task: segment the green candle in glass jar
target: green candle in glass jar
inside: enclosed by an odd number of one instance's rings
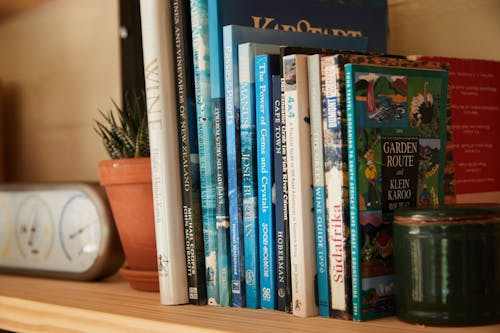
[[[396,277],[396,314],[401,320],[421,324],[454,326],[487,324],[500,321],[500,206],[486,206],[457,206],[432,209],[411,209],[399,210],[394,213],[393,234]]]

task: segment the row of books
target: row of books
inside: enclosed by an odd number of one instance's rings
[[[269,14],[251,15],[253,27],[237,25],[240,13],[251,14],[252,10],[242,1],[141,1],[146,86],[149,111],[177,113],[180,169],[180,190],[153,188],[156,207],[169,195],[182,194],[185,235],[169,235],[162,240],[178,243],[184,237],[184,249],[157,246],[161,258],[175,258],[175,251],[186,251],[188,290],[168,284],[168,276],[163,276],[166,286],[160,292],[187,294],[191,303],[282,310],[301,316],[317,315],[362,320],[390,314],[394,311],[391,224],[391,211],[401,207],[438,205],[454,197],[454,172],[449,133],[450,113],[446,111],[448,75],[447,66],[439,62],[413,61],[397,56],[367,54],[362,51],[385,51],[386,26],[372,30],[374,45],[371,36],[354,33],[355,29],[330,29],[343,34],[297,32],[299,27],[324,24],[303,20],[294,29],[274,22],[290,20],[312,9],[322,19],[330,12],[317,12],[315,0],[308,6],[301,2],[284,10],[285,2],[264,4],[259,1],[257,7]],[[149,118],[153,166],[168,163],[175,157],[166,155],[160,147],[168,141],[155,114]],[[370,20],[386,20],[386,5],[383,0],[372,4],[381,12]],[[336,4],[340,17],[354,8]],[[176,105],[160,102],[165,95],[175,100]],[[164,296],[161,303],[174,304],[173,298]],[[356,12],[360,14],[373,8],[359,7]],[[157,168],[158,178],[166,176]]]

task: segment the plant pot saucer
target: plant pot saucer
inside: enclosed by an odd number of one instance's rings
[[[159,288],[158,271],[154,270],[155,271],[136,270],[126,267],[122,267],[119,271],[122,277],[129,282],[130,286],[134,289],[143,291],[158,292]]]

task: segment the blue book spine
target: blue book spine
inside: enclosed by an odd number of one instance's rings
[[[219,7],[218,0],[208,0],[208,20],[209,42],[210,66],[210,80],[212,109],[214,121],[216,164],[216,185],[217,189],[216,214],[218,240],[217,255],[217,269],[218,275],[220,306],[231,306],[231,284],[229,246],[230,247],[228,199],[227,194],[226,159],[226,155],[225,118],[223,113],[225,112],[224,100],[223,61],[222,52],[222,31],[219,12]]]
[[[246,301],[248,308],[260,308],[260,280],[259,257],[258,220],[258,206],[256,156],[257,152],[256,141],[255,96],[255,86],[253,74],[249,75],[242,75],[240,70],[240,126],[242,181],[243,209],[244,237],[245,275]],[[246,66],[240,61],[240,68],[253,68],[253,66]]]
[[[240,124],[239,100],[238,96],[239,90],[234,88],[234,84],[238,84],[238,65],[234,66],[233,58],[237,57],[236,51],[230,41],[228,41],[228,35],[223,35],[224,77],[225,100],[226,142],[227,174],[230,230],[231,281],[232,303],[233,307],[242,307],[246,306],[246,300],[244,284],[244,259],[243,242],[244,234],[242,210],[243,205],[242,196],[242,176],[241,161]]]
[[[190,0],[193,47],[193,58],[198,132],[200,179],[205,260],[205,268],[208,304],[213,305],[219,304],[219,295],[217,277],[217,256],[218,238],[216,226],[216,200],[217,196],[216,177],[215,141],[210,85],[210,71],[207,17],[208,13],[206,0]]]
[[[274,148],[273,127],[272,84],[271,79],[273,74],[279,73],[279,55],[272,55],[266,54],[255,56],[255,82],[257,154],[258,195],[260,261],[261,307],[271,309],[276,309],[276,253],[275,222],[273,196],[274,177],[273,166],[273,152]]]
[[[274,150],[273,154],[274,162],[275,196],[275,219],[276,241],[276,278],[277,300],[277,309],[281,311],[286,311],[286,300],[285,295],[287,287],[286,284],[287,279],[286,262],[287,255],[286,246],[286,236],[284,210],[284,202],[285,198],[284,194],[282,140],[283,133],[282,129],[283,123],[281,117],[281,100],[282,96],[281,91],[281,75],[272,75],[272,96],[274,135]]]
[[[323,100],[321,91],[324,91],[324,81],[321,77],[320,59],[320,55],[308,56],[308,80],[311,133],[311,143],[312,165],[314,217],[316,248],[317,273],[318,289],[318,297],[319,311],[321,316],[326,317],[330,317],[330,290],[328,268],[327,229],[325,186],[324,178],[323,137],[322,129],[323,109]]]

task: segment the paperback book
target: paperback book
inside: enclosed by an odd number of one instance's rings
[[[217,259],[218,237],[216,222],[217,196],[217,177],[214,126],[214,119],[211,100],[210,77],[210,59],[208,39],[208,27],[207,22],[208,14],[207,0],[191,0],[190,5],[193,51],[193,64],[195,87],[197,122],[200,179],[205,263],[205,273],[208,305],[216,305],[220,303]]]
[[[444,203],[444,189],[443,182],[446,159],[446,112],[448,81],[448,72],[443,70],[428,70],[397,67],[347,64],[345,70],[347,105],[347,129],[352,275],[353,319],[360,321],[394,314],[394,275],[392,237],[392,213],[395,209],[407,207],[434,207]]]
[[[240,122],[241,157],[243,175],[242,184],[244,238],[244,264],[246,276],[245,284],[247,307],[252,308],[260,308],[261,300],[260,275],[259,217],[258,208],[258,192],[257,151],[255,93],[255,69],[254,65],[255,56],[264,53],[278,53],[280,47],[272,44],[250,43],[243,43],[238,46],[238,51],[240,106],[239,118]]]
[[[321,58],[322,66],[322,74],[325,78],[325,113],[323,119],[324,168],[326,192],[326,206],[328,225],[328,233],[329,269],[331,296],[331,317],[346,319],[352,319],[352,294],[350,242],[349,195],[347,160],[346,96],[345,91],[345,74],[344,67],[346,63],[372,65],[385,65],[415,68],[442,69],[443,65],[435,62],[421,62],[410,61],[400,56],[385,56],[368,54],[340,53],[335,55],[327,55]],[[448,159],[445,170],[449,170]]]
[[[225,108],[224,97],[223,74],[222,43],[222,32],[221,28],[222,20],[219,9],[219,5],[224,1],[214,0],[208,0],[208,28],[209,38],[210,72],[211,104],[214,123],[215,157],[216,193],[217,191],[216,206],[217,253],[217,276],[219,295],[219,304],[222,306],[231,306],[231,288],[232,284],[231,279],[230,248],[229,215],[227,182],[226,149],[225,117],[224,112]],[[241,305],[241,299],[235,300],[237,305]],[[239,293],[236,297],[242,296]]]
[[[280,73],[280,58],[278,54],[265,54],[255,56],[255,88],[256,110],[257,156],[258,194],[259,237],[260,249],[261,295],[261,308],[275,309],[277,292],[276,285],[276,232],[273,195],[274,181],[274,161],[273,112],[272,76]]]
[[[201,201],[199,171],[198,142],[196,120],[194,84],[192,56],[191,28],[189,2],[186,0],[171,0],[171,18],[174,32],[173,45],[175,70],[176,102],[177,112],[180,166],[184,224],[185,234],[187,272],[188,280],[188,294],[190,303],[202,305],[206,303],[205,265],[203,243],[203,227],[201,217]]]
[[[330,317],[330,290],[328,270],[327,225],[325,202],[325,193],[323,157],[323,133],[322,129],[323,109],[323,95],[325,79],[321,72],[321,54],[309,55],[307,60],[308,70],[309,105],[310,115],[311,139],[312,174],[314,217],[314,223],[316,247],[317,279],[318,288],[317,286],[319,312],[320,316]]]
[[[293,54],[282,57],[283,75],[285,82],[284,94],[286,114],[287,165],[288,183],[288,196],[290,243],[290,258],[291,266],[293,315],[305,317],[318,315],[315,286],[316,265],[313,217],[313,205],[310,134],[308,93],[307,55],[299,54]]]
[[[274,166],[275,188],[275,210],[276,232],[276,239],[277,293],[277,309],[281,311],[291,312],[291,282],[289,252],[289,241],[286,236],[289,235],[288,224],[288,195],[286,169],[285,121],[283,104],[284,81],[280,73],[272,76],[272,81],[274,138]]]

